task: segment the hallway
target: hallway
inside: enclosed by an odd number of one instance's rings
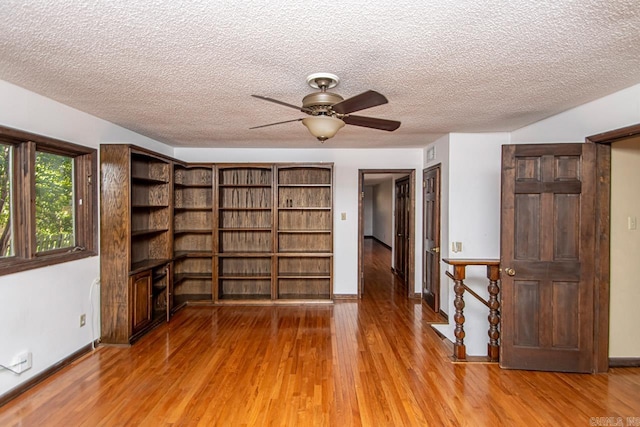
[[[183,425],[255,426],[260,425],[293,426],[331,425],[402,426],[590,425],[590,417],[640,417],[640,368],[615,368],[607,374],[583,375],[501,370],[496,364],[452,364],[449,352],[427,323],[435,318],[417,299],[408,299],[406,290],[390,271],[390,250],[368,238],[364,247],[368,258],[363,299],[328,304],[308,305],[190,307],[178,313],[169,324],[162,325],[130,347],[100,347],[0,409],[0,425],[44,426]]]

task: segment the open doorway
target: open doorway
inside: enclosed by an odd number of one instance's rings
[[[399,268],[409,297],[415,297],[415,199],[415,171],[411,169],[360,169],[359,173],[358,258],[358,297],[362,297],[365,292],[364,275],[364,249],[365,237],[375,239],[377,243],[387,246],[391,250],[390,263],[389,267],[399,274]],[[384,206],[376,206],[374,198],[377,191],[378,198],[383,200]],[[400,182],[401,190],[397,190],[396,182]],[[404,260],[404,264],[398,266],[398,260]],[[401,214],[397,213],[398,208],[402,210]],[[374,222],[374,215],[379,217]]]

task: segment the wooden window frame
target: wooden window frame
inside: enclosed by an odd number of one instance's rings
[[[12,199],[13,255],[0,259],[0,276],[99,255],[97,251],[97,187],[96,183],[98,156],[95,149],[7,127],[0,126],[0,142],[13,146],[14,153],[12,165],[13,173]],[[36,151],[72,157],[74,164],[74,213],[75,247],[36,253],[35,188],[35,171]]]

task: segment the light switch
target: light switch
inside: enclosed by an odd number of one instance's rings
[[[341,215],[341,220],[344,220],[342,221],[346,220],[346,212],[342,212]]]
[[[452,242],[451,247],[452,245],[452,252],[456,253],[462,251],[462,242]]]
[[[629,216],[628,219],[628,229],[631,230],[636,230],[637,228],[637,218],[635,217]]]

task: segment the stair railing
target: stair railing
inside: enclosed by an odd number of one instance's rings
[[[457,361],[467,361],[466,353],[464,324],[465,320],[464,311],[465,303],[463,297],[465,290],[489,308],[489,313],[488,317],[489,325],[488,335],[489,339],[487,353],[489,361],[495,362],[499,361],[499,344],[500,334],[499,330],[500,320],[500,304],[498,298],[500,289],[498,283],[500,276],[500,265],[499,260],[493,259],[443,259],[443,261],[453,267],[453,274],[446,270],[446,275],[454,281],[454,289],[455,297],[454,302],[455,312],[454,316],[455,326],[454,334],[455,338],[453,359]],[[485,265],[487,269],[488,287],[489,297],[488,301],[481,297],[464,283],[466,276],[466,267],[470,265]]]

